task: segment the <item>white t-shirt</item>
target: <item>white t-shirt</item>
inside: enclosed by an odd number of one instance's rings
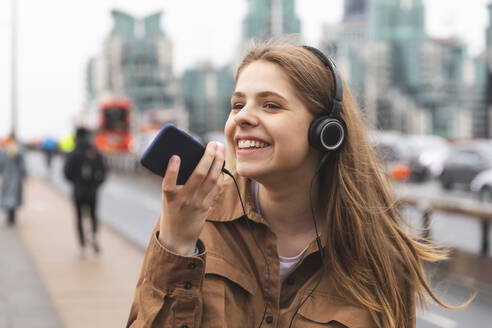
[[[280,286],[279,291],[284,280],[292,270],[295,266],[301,259],[304,253],[307,249],[309,245],[297,255],[293,257],[285,257],[279,256],[280,267],[279,278],[279,282]],[[253,199],[255,204],[256,212],[261,215],[261,212],[258,199],[258,183],[252,179],[252,187]]]

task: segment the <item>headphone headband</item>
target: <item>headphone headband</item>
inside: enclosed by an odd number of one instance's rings
[[[308,140],[311,146],[327,154],[340,148],[346,136],[346,125],[340,115],[342,110],[343,88],[341,79],[334,62],[332,59],[326,56],[319,50],[313,47],[304,45],[303,48],[309,51],[317,57],[330,71],[333,77],[334,89],[334,94],[329,114],[322,115],[311,122],[308,133]]]
[[[325,56],[319,49],[306,45],[302,45],[303,48],[309,51],[313,54],[327,67],[328,67],[333,77],[334,89],[334,97],[332,103],[332,107],[329,113],[334,116],[339,116],[342,109],[341,103],[343,98],[343,88],[341,79],[335,64],[332,58]]]

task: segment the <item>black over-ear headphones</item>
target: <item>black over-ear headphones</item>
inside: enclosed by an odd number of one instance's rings
[[[335,151],[342,145],[346,135],[346,125],[340,115],[342,108],[343,90],[341,78],[332,59],[327,57],[319,50],[313,47],[304,45],[302,47],[312,53],[327,67],[328,67],[333,76],[334,90],[334,95],[329,113],[329,114],[318,117],[312,121],[309,128],[308,137],[310,145],[324,153]]]
[[[309,197],[310,203],[316,235],[316,241],[320,254],[322,265],[322,271],[315,286],[297,307],[290,321],[289,328],[290,328],[297,313],[302,306],[318,286],[321,281],[325,267],[324,258],[324,249],[318,232],[314,209],[311,196],[313,184],[321,169],[333,152],[340,148],[344,141],[346,134],[346,127],[345,123],[341,117],[343,92],[341,79],[333,61],[325,56],[321,51],[313,47],[307,46],[301,46],[312,53],[329,69],[333,76],[334,88],[334,95],[329,113],[316,118],[311,122],[308,133],[309,144],[316,149],[320,150],[324,154],[315,173],[312,177],[309,192]]]

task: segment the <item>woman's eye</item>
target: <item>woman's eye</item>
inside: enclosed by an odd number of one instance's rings
[[[239,110],[243,108],[245,106],[241,103],[233,103],[235,104],[231,104],[233,105],[231,106],[233,110]]]
[[[271,102],[265,104],[265,106],[266,108],[271,109],[277,109],[281,108],[280,106],[274,103],[269,103]]]

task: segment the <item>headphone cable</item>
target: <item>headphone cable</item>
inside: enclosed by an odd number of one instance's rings
[[[323,276],[325,267],[324,262],[324,253],[320,237],[318,232],[316,219],[312,199],[312,190],[313,184],[321,169],[328,160],[330,153],[326,153],[322,158],[318,167],[310,182],[309,195],[311,212],[315,229],[317,245],[320,253],[322,268],[319,278],[314,287],[302,302],[297,307],[290,321],[289,328],[291,327],[296,314],[302,306],[317,288],[319,285]],[[248,229],[254,240],[256,245],[263,257],[266,265],[267,273],[267,290],[268,298],[270,295],[270,272],[269,263],[264,252],[256,238],[253,232],[246,213],[245,208],[240,192],[237,182],[233,175],[223,166],[222,171],[233,179],[244,215],[243,217],[246,221]],[[263,315],[258,327],[259,328],[262,326],[267,311],[268,305],[267,297],[264,293],[265,306]]]
[[[319,174],[321,169],[328,160],[330,153],[328,152],[323,156],[317,169],[311,180],[309,191],[310,206],[314,224],[316,236],[316,240],[318,248],[320,253],[321,261],[322,268],[318,279],[314,287],[304,299],[297,307],[290,321],[289,328],[291,328],[294,319],[297,313],[307,300],[317,288],[321,281],[325,269],[324,260],[324,253],[320,237],[318,232],[316,219],[312,199],[312,189],[315,179]]]
[[[264,252],[256,238],[251,227],[249,220],[246,213],[245,208],[236,179],[234,177],[224,166],[221,171],[228,175],[233,179],[242,208],[244,214],[243,218],[246,222],[249,231],[253,238],[256,245],[263,257],[266,265],[267,274],[267,295],[263,292],[264,302],[265,300],[265,306],[262,318],[259,324],[258,328],[262,326],[267,311],[268,305],[267,296],[270,298],[270,272],[269,263]]]

